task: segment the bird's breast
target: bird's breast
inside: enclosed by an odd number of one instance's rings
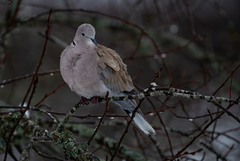
[[[90,51],[92,50],[84,51],[82,50],[79,54],[72,52],[67,52],[67,54],[63,54],[61,57],[60,66],[62,76],[65,81],[71,89],[73,91],[77,93],[78,95],[83,96],[89,98],[95,96],[102,96],[104,97],[109,89],[108,89],[100,78],[100,76],[98,68],[97,57],[96,52]]]
[[[80,60],[78,59],[74,64],[74,59],[72,64],[73,74],[72,79],[73,77],[73,82],[72,86],[75,92],[79,95],[87,97],[87,98],[95,96],[105,96],[105,95],[108,90],[107,88],[100,78],[100,76],[98,72],[98,68],[97,63],[95,57],[89,57],[81,56]]]
[[[69,64],[70,64],[70,68],[73,69],[74,69],[77,63],[77,62],[81,60],[81,54],[76,54],[75,56],[71,58]]]

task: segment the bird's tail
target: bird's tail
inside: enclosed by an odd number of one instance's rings
[[[147,135],[155,135],[156,133],[154,129],[152,127],[144,118],[140,112],[141,111],[137,111],[134,116],[133,120],[137,127]],[[121,107],[131,118],[133,110],[136,108],[133,102],[129,100],[125,100],[127,101],[115,101],[114,103]]]
[[[142,130],[145,134],[150,135],[155,135],[156,133],[154,129],[152,127],[143,117],[139,112],[136,112],[134,118],[133,117],[134,122],[140,130]],[[129,113],[130,118],[132,115],[132,113]]]

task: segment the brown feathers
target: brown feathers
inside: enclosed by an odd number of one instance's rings
[[[101,75],[101,79],[105,84],[107,87],[117,92],[129,91],[133,90],[134,87],[130,76],[129,75],[127,71],[127,67],[123,62],[120,56],[113,50],[102,45],[98,45],[97,49],[97,53],[99,57],[98,62],[99,72]]]

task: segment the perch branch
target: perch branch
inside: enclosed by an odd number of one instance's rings
[[[149,89],[148,87],[146,90],[136,94],[132,94],[124,96],[118,97],[109,97],[108,100],[110,102],[123,100],[136,99],[142,99],[146,97],[161,96],[166,96],[181,97],[189,99],[204,100],[210,102],[216,103],[227,102],[231,104],[240,104],[240,102],[236,100],[231,100],[227,98],[222,97],[210,96],[206,96],[198,93],[185,90],[181,89],[173,88],[159,88],[156,86],[154,86]],[[82,105],[83,104],[79,103],[75,105],[71,110],[64,118],[60,123],[58,126],[57,131],[60,132],[63,130],[64,126],[68,121],[69,119],[78,108],[82,106]],[[106,103],[106,99],[104,98],[99,98],[99,103]],[[230,112],[226,110],[222,109],[229,114]],[[89,102],[90,104],[90,100],[86,100],[88,104]],[[236,119],[236,117],[232,117],[235,119]],[[239,119],[236,120],[239,122]],[[148,88],[149,90],[147,91]],[[233,115],[232,113],[231,116]]]

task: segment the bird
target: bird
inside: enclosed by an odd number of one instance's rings
[[[136,91],[131,78],[127,70],[127,66],[117,52],[103,45],[97,43],[95,39],[95,35],[96,33],[95,29],[92,25],[87,23],[83,23],[78,27],[75,35],[71,44],[64,49],[61,54],[60,59],[60,72],[63,79],[72,91],[76,93],[81,98],[80,101],[84,103],[86,99],[90,99],[94,102],[96,102],[97,98],[106,96],[107,91],[110,97],[126,96],[128,94]],[[147,135],[155,135],[156,133],[152,127],[144,118],[140,109],[135,114],[133,120],[135,124],[141,131]],[[114,101],[114,103],[127,113],[129,117],[131,117],[136,106],[136,102],[133,100],[122,100],[120,101]]]

